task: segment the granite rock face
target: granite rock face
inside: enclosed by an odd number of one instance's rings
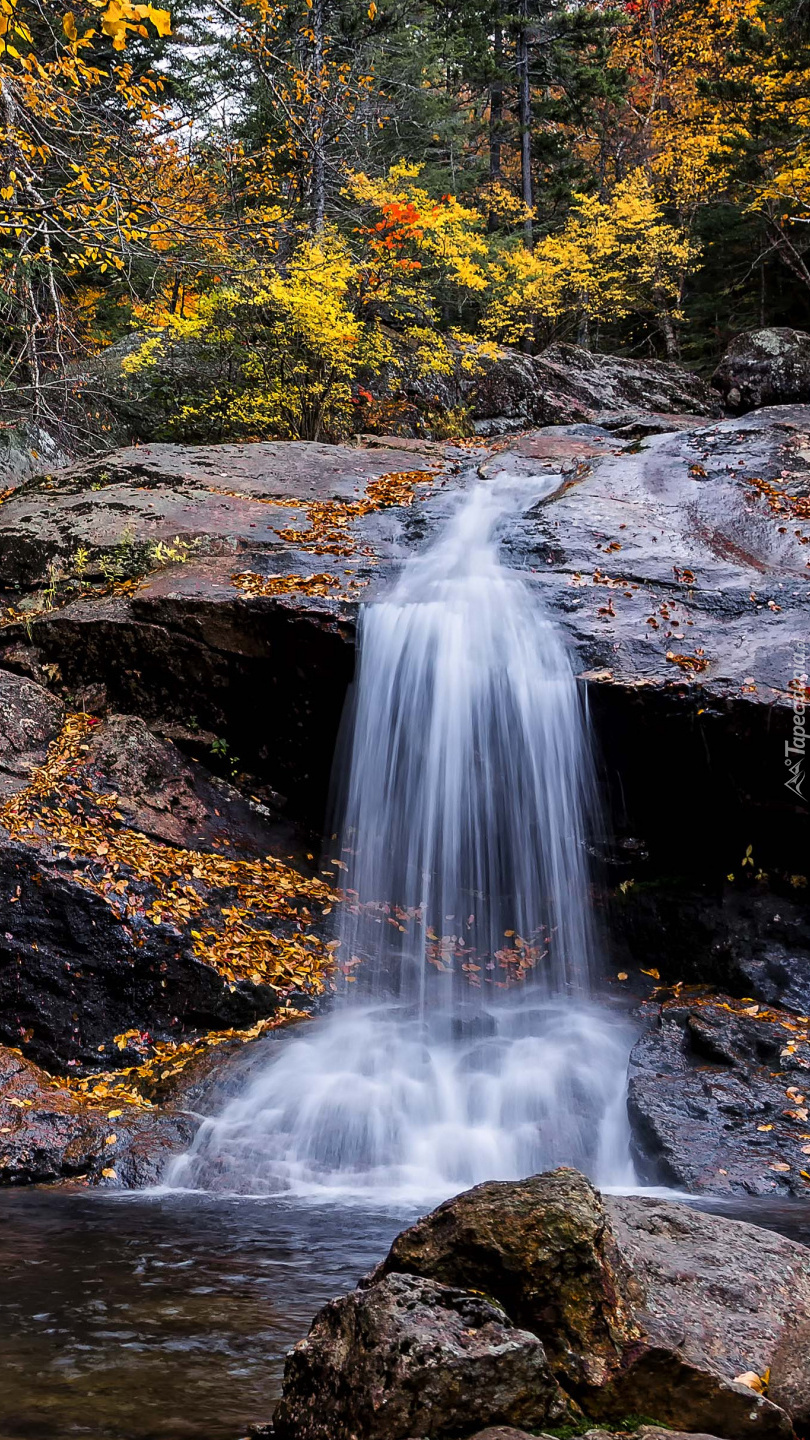
[[[781,1009],[715,995],[683,996],[649,1008],[651,1024],[632,1051],[628,1101],[638,1169],[648,1179],[707,1194],[806,1195],[808,1110],[807,1100],[810,1089],[810,1041],[807,1024]]]
[[[485,437],[538,426],[596,423],[637,435],[687,427],[697,416],[716,417],[721,413],[717,395],[701,378],[675,365],[653,360],[639,360],[592,352],[571,344],[557,342],[535,357],[508,350],[501,358],[487,364],[482,376],[470,382],[467,396],[477,433]]]
[[[725,871],[759,835],[794,857],[806,840],[806,810],[784,752],[793,735],[795,693],[805,639],[810,557],[810,407],[774,407],[735,420],[691,422],[691,427],[632,441],[592,423],[554,427],[517,437],[495,454],[446,446],[348,448],[305,444],[202,447],[143,446],[31,482],[0,506],[0,553],[4,570],[30,599],[40,593],[53,562],[69,571],[83,546],[92,583],[68,600],[5,623],[0,635],[6,666],[29,674],[54,666],[67,695],[105,685],[108,708],[188,736],[201,732],[223,739],[242,764],[288,800],[288,812],[320,828],[343,704],[353,671],[358,603],[381,592],[405,557],[428,541],[464,489],[484,476],[512,475],[527,482],[527,508],[504,525],[505,556],[536,586],[570,642],[589,701],[615,826],[639,838],[671,868],[672,856],[694,856],[696,869],[721,852]],[[408,488],[409,504],[374,496],[384,477],[425,477]],[[131,582],[102,587],[100,565],[121,572],[132,562],[137,573]],[[531,505],[531,478],[544,488],[558,476],[549,498]]]
[[[712,384],[722,394],[729,409],[735,413],[742,413],[764,406],[804,403],[810,402],[810,334],[787,327],[773,327],[744,332],[732,340],[712,378]]]

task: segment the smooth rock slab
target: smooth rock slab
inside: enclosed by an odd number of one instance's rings
[[[273,1434],[281,1440],[401,1440],[424,1435],[440,1440],[466,1436],[474,1429],[500,1423],[539,1428],[544,1424],[560,1424],[570,1412],[549,1369],[543,1347],[537,1337],[515,1327],[500,1308],[480,1297],[413,1276],[389,1275],[374,1286],[329,1303],[317,1316],[307,1338],[297,1345],[286,1362],[283,1398],[275,1413]]]

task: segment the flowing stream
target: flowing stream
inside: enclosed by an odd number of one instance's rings
[[[172,1166],[166,1182],[174,1187],[259,1195],[364,1196],[400,1204],[440,1198],[486,1178],[516,1178],[559,1163],[576,1164],[603,1185],[633,1184],[624,1100],[629,1034],[591,995],[598,945],[589,898],[588,838],[597,812],[587,719],[566,650],[530,581],[502,561],[498,534],[505,519],[550,496],[560,479],[504,477],[473,484],[433,544],[407,563],[389,594],[362,610],[350,744],[343,761],[340,853],[346,899],[339,924],[342,993],[331,1016],[304,1027],[284,1044],[218,1117],[204,1123],[190,1152]]]

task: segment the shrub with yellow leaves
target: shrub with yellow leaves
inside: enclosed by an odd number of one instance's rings
[[[514,342],[533,335],[537,321],[554,321],[565,315],[578,315],[583,338],[592,324],[648,313],[669,324],[678,316],[677,306],[684,277],[697,262],[698,248],[685,233],[667,221],[647,175],[640,169],[633,172],[604,199],[594,195],[578,194],[563,229],[542,239],[530,253],[522,244],[504,254],[493,266],[493,293],[484,322],[486,331],[501,340]]]

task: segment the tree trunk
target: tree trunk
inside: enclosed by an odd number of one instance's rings
[[[311,109],[312,172],[311,189],[311,226],[315,234],[321,234],[324,225],[325,215],[324,93],[324,64],[325,0],[313,0],[312,14],[313,40],[313,78],[314,100]]]
[[[528,0],[521,0],[521,19],[518,41],[519,122],[521,145],[521,194],[527,213],[524,222],[524,238],[527,248],[533,248],[533,191],[531,161],[531,101],[529,67],[528,22]]]
[[[489,178],[491,186],[501,181],[501,157],[504,95],[503,88],[503,32],[501,26],[496,26],[493,39],[493,56],[495,72],[490,89],[489,146]],[[487,228],[492,231],[498,228],[498,218],[494,211],[490,211]]]

